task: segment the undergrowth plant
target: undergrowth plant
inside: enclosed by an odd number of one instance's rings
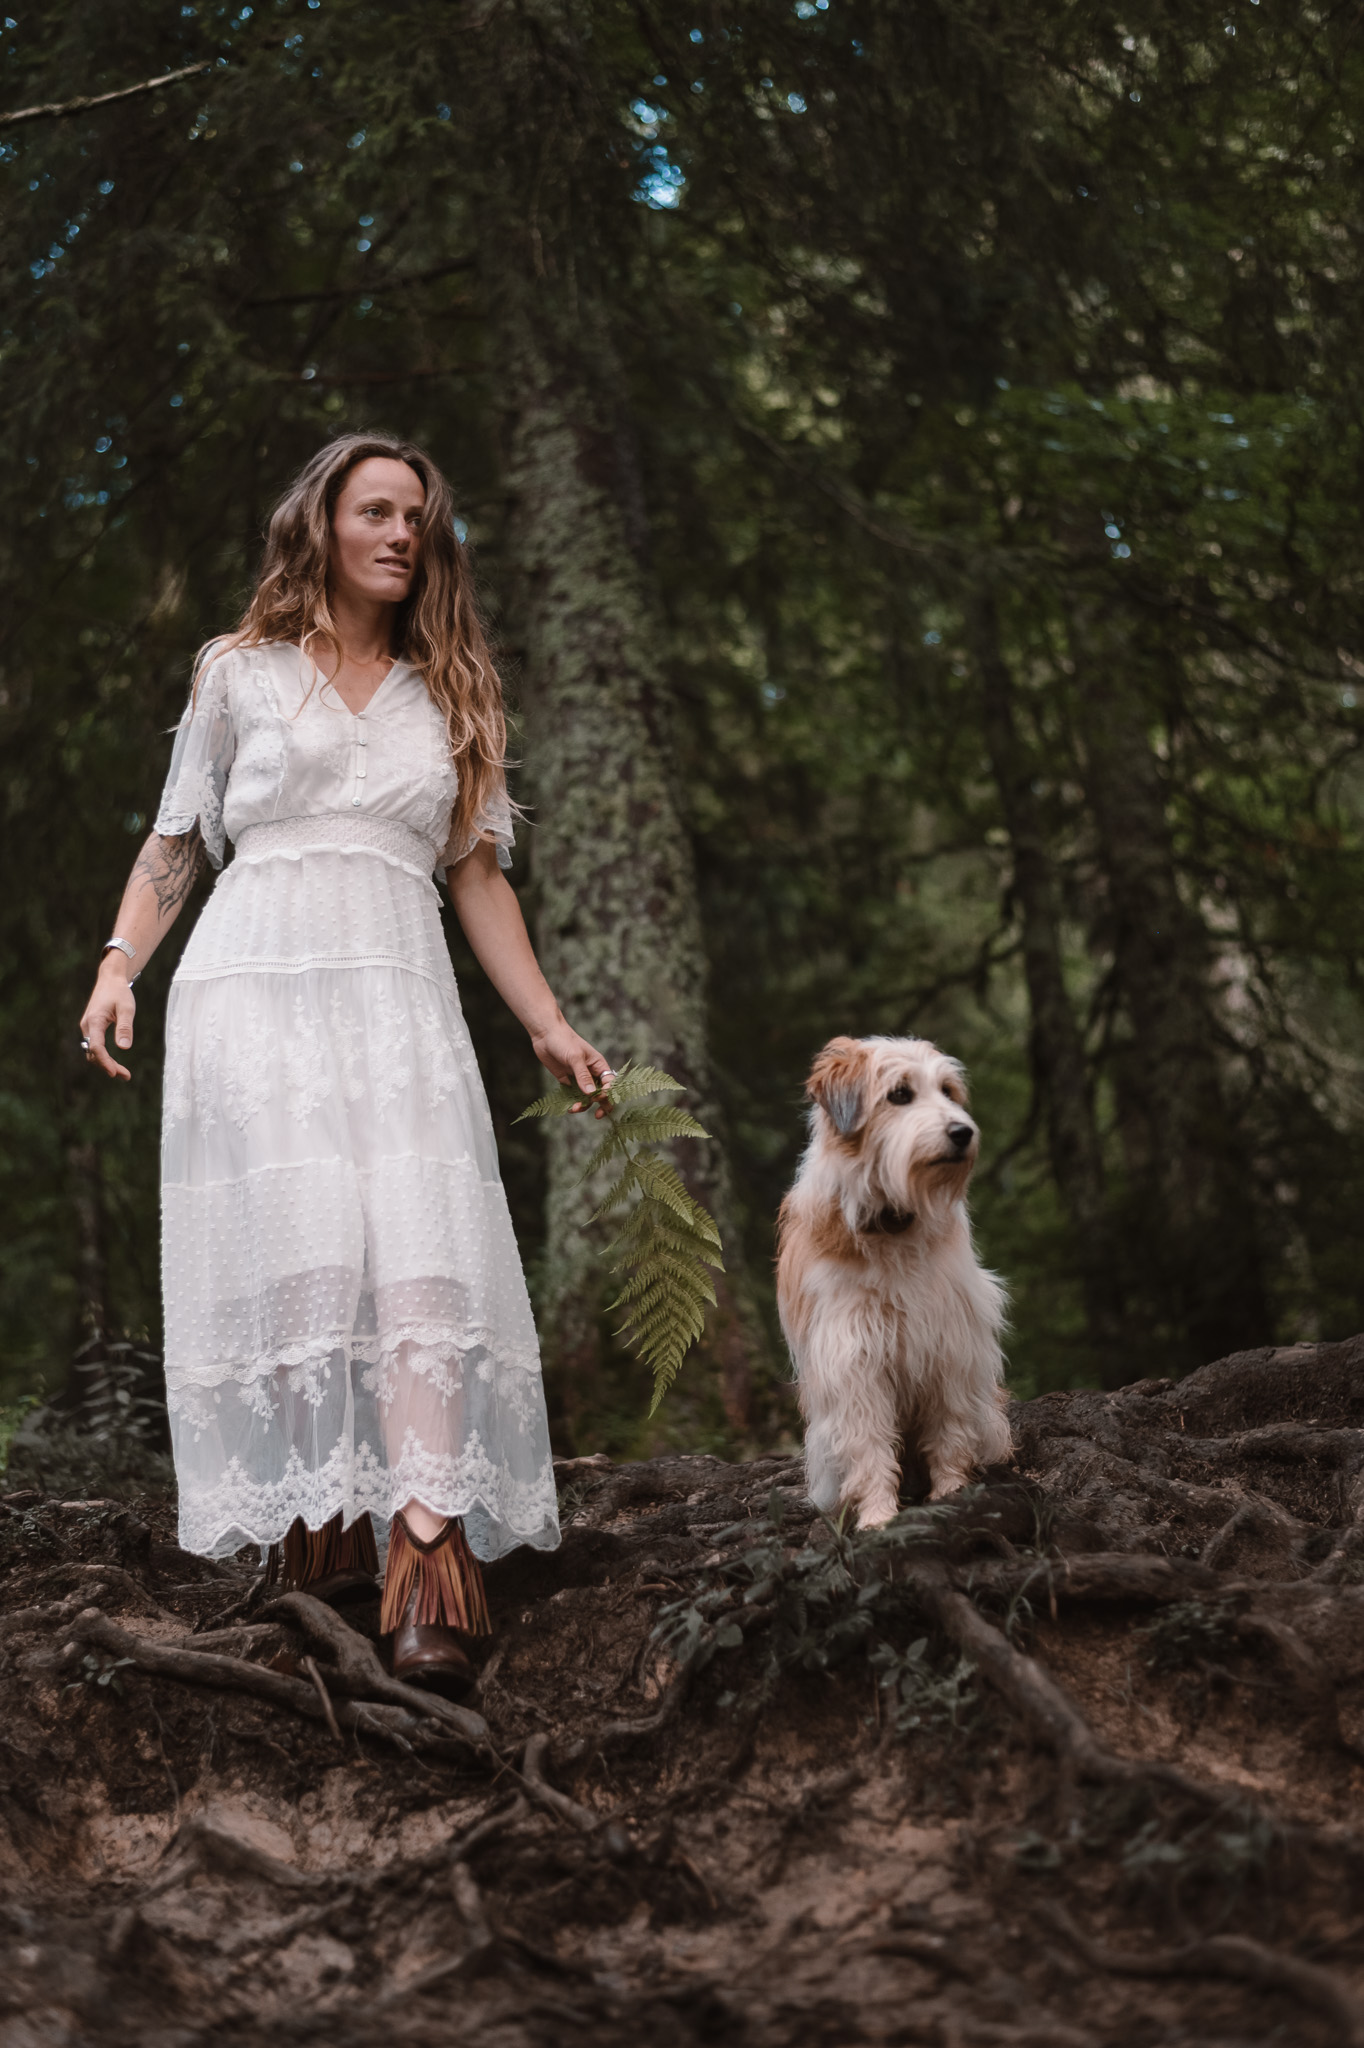
[[[609,1310],[625,1312],[617,1334],[653,1372],[652,1416],[675,1378],[687,1352],[703,1333],[706,1307],[717,1300],[709,1268],[723,1271],[721,1238],[713,1216],[687,1190],[675,1167],[654,1148],[676,1138],[709,1136],[695,1118],[679,1107],[648,1103],[646,1097],[682,1092],[681,1084],[662,1070],[628,1062],[605,1091],[586,1092],[568,1084],[532,1103],[517,1120],[562,1115],[595,1105],[607,1094],[612,1108],[606,1130],[583,1167],[580,1184],[619,1160],[622,1168],[589,1220],[626,1211],[619,1233],[602,1253],[612,1273],[627,1275]]]
[[[895,1555],[933,1544],[953,1516],[953,1504],[929,1504],[902,1513],[887,1529],[853,1532],[826,1516],[819,1517],[828,1541],[809,1540],[792,1547],[784,1533],[785,1501],[775,1487],[770,1495],[766,1526],[743,1523],[717,1533],[717,1545],[757,1535],[744,1548],[720,1560],[701,1587],[662,1609],[654,1634],[678,1664],[701,1670],[718,1653],[737,1649],[751,1636],[753,1649],[744,1675],[719,1703],[762,1706],[788,1671],[828,1672],[859,1652],[871,1664],[887,1713],[899,1733],[961,1723],[975,1710],[974,1668],[962,1657],[944,1665],[925,1635],[899,1648],[917,1613],[912,1592],[894,1573]]]

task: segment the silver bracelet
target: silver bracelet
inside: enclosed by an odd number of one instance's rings
[[[105,942],[101,949],[101,959],[110,949],[116,949],[125,954],[131,964],[137,957],[137,951],[127,940],[119,936],[115,935]],[[130,977],[129,987],[139,976],[135,974]]]

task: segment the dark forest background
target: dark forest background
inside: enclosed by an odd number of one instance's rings
[[[267,0],[257,7],[65,0],[4,17],[2,109],[11,113],[201,65],[195,75],[106,107],[0,123],[0,836],[0,1401],[59,1390],[78,1347],[157,1346],[158,1027],[181,930],[142,980],[134,1086],[102,1085],[79,1056],[76,1024],[136,846],[154,810],[195,647],[237,615],[276,493],[324,435],[377,426],[424,440],[453,478],[518,707],[518,793],[532,811],[515,874],[565,1009],[598,1044],[677,1071],[716,1141],[685,1164],[726,1225],[731,1270],[711,1336],[660,1426],[696,1447],[771,1437],[787,1417],[769,1280],[773,1215],[802,1143],[801,1080],[831,1033],[922,1032],[965,1059],[987,1142],[974,1200],[982,1249],[1014,1290],[1013,1379],[1018,1392],[1179,1372],[1246,1344],[1341,1336],[1364,1325],[1364,993],[1361,989],[1364,18],[1358,6],[1265,1],[677,0]],[[562,1447],[643,1449],[644,1379],[612,1346],[573,1162],[580,1132],[511,1124],[544,1078],[451,931],[542,1326]]]

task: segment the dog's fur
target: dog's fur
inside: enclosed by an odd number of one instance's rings
[[[899,1450],[907,1441],[926,1461],[934,1500],[961,1488],[974,1469],[1008,1460],[1012,1445],[1005,1416],[1000,1335],[1005,1319],[1005,1288],[976,1259],[964,1196],[979,1150],[979,1131],[968,1114],[961,1066],[924,1039],[839,1037],[824,1047],[810,1073],[811,1140],[779,1217],[778,1300],[806,1426],[806,1467],[810,1498],[825,1511],[847,1502],[863,1526],[882,1525],[898,1512]]]

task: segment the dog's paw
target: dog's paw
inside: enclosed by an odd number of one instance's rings
[[[939,1502],[949,1499],[962,1489],[970,1475],[950,1473],[936,1476],[928,1498],[930,1502]]]
[[[864,1529],[881,1527],[893,1520],[899,1511],[899,1503],[897,1495],[889,1494],[884,1496],[877,1496],[857,1504],[857,1522],[859,1527]]]

